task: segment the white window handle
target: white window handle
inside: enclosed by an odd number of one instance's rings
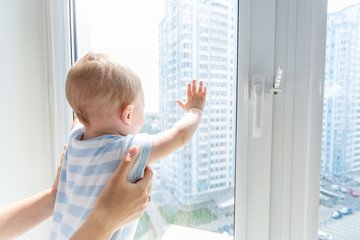
[[[261,137],[262,135],[262,108],[264,96],[265,86],[265,75],[254,75],[252,78],[251,93],[251,97],[254,102],[253,121],[253,131],[252,136],[255,137]]]

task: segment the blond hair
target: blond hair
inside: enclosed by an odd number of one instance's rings
[[[115,107],[123,107],[134,102],[139,94],[142,90],[141,82],[138,76],[130,69],[114,61],[106,54],[99,54],[90,52],[75,63],[68,73],[66,81],[66,96],[69,103],[80,120],[84,124],[90,124],[90,120],[94,115],[104,111],[104,109],[111,109]]]

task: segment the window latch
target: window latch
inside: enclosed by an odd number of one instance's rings
[[[269,90],[271,91],[269,92],[271,92],[275,95],[281,92],[280,86],[283,72],[282,66],[278,66],[277,72],[275,78],[274,77],[273,88]]]

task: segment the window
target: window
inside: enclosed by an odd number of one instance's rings
[[[354,17],[360,10],[360,1],[336,1],[329,1],[327,18],[326,57],[325,72],[331,71],[332,75],[325,75],[324,92],[323,124],[320,185],[319,208],[319,235],[330,236],[334,239],[360,239],[358,228],[352,226],[358,226],[358,212],[360,208],[359,200],[360,180],[360,167],[357,163],[359,159],[359,133],[358,110],[360,103],[357,97],[360,84],[360,76],[358,72],[360,57],[358,43],[360,39],[357,34],[360,29],[359,19]]]
[[[236,87],[237,39],[237,0],[219,1],[215,0],[197,4],[198,0],[188,1],[150,1],[99,1],[75,0],[76,45],[76,54],[79,58],[89,51],[105,52],[131,67],[141,77],[145,91],[146,122],[142,131],[152,134],[168,129],[185,113],[175,104],[176,99],[186,96],[186,83],[194,79],[203,80],[210,93],[201,125],[189,144],[179,150],[169,157],[153,165],[154,174],[152,196],[152,201],[149,205],[149,209],[140,220],[135,239],[160,239],[172,225],[197,228],[218,234],[218,239],[222,239],[224,235],[234,236],[235,146],[235,134],[236,112],[235,105]],[[201,17],[195,15],[201,13]]]
[[[324,68],[322,64],[326,44],[328,49],[335,47],[335,42],[325,43],[326,21],[326,1],[310,0],[278,1],[256,0],[239,1],[238,26],[229,23],[223,19],[211,22],[212,17],[229,17],[236,22],[237,8],[224,8],[229,1],[211,0],[197,0],[198,5],[204,8],[198,12],[191,0],[183,1],[191,5],[191,9],[184,6],[184,13],[177,15],[179,7],[169,4],[166,13],[170,15],[166,30],[162,24],[156,26],[154,31],[147,25],[155,17],[158,23],[163,17],[165,7],[154,7],[154,1],[147,1],[135,7],[109,7],[110,0],[102,1],[100,6],[96,6],[96,1],[75,0],[76,6],[77,40],[76,51],[78,56],[90,50],[108,52],[113,56],[119,53],[118,57],[139,73],[145,84],[149,83],[149,92],[158,94],[160,98],[145,97],[155,102],[152,106],[147,105],[147,119],[156,122],[149,131],[156,131],[162,123],[162,115],[158,113],[162,107],[167,108],[169,123],[176,121],[179,114],[172,99],[187,92],[180,87],[191,78],[211,80],[211,89],[217,89],[213,94],[211,103],[204,112],[203,124],[208,126],[209,131],[217,132],[212,135],[199,131],[195,141],[201,142],[198,154],[208,154],[200,162],[192,163],[193,148],[191,144],[184,147],[184,162],[177,162],[180,158],[179,154],[152,167],[156,172],[162,174],[161,169],[167,167],[171,176],[168,183],[175,184],[182,174],[188,185],[181,185],[184,196],[191,196],[194,190],[205,193],[233,184],[236,170],[236,197],[223,204],[230,206],[236,201],[236,214],[231,218],[236,219],[236,240],[274,239],[278,240],[315,239],[318,231],[319,183],[321,148],[332,145],[328,143],[321,145],[321,136],[332,132],[321,132],[323,107],[321,90]],[[266,74],[267,87],[271,85],[278,64],[283,65],[285,72],[284,91],[277,96],[265,94],[263,109],[263,137],[254,139],[251,135],[252,109],[249,80],[253,74]],[[189,43],[187,39],[179,44],[182,30],[193,36],[208,37],[208,42]],[[168,228],[180,230],[183,238],[193,239],[199,231],[192,229],[189,235],[187,229],[174,225]],[[197,11],[201,16],[197,19],[200,32],[195,34],[196,25],[192,24],[193,18],[184,18],[185,22],[179,22],[183,16]],[[239,45],[221,46],[229,29],[233,31],[229,38],[238,37]],[[125,35],[134,37],[129,41],[123,42],[131,38],[108,34],[106,28],[111,23],[119,24],[114,28]],[[192,179],[196,167],[204,171],[207,166],[208,175],[199,176],[195,183]],[[162,65],[153,67],[144,76],[140,73],[143,67],[154,63]],[[340,52],[326,61],[330,63],[345,56],[347,52]],[[168,92],[159,91],[157,80],[166,74],[167,81],[159,81]],[[197,70],[197,66],[192,60],[195,56],[199,63],[208,65],[208,69]],[[230,131],[224,136],[237,141],[222,141],[219,133],[225,129]],[[152,9],[152,17],[144,19],[142,9]],[[124,8],[133,14],[124,21],[117,21],[116,17],[127,16]],[[337,124],[340,129],[345,123],[338,119],[323,126]],[[327,77],[338,74],[333,68],[325,71]],[[228,104],[229,110],[224,114],[218,106]],[[146,239],[154,236],[150,230],[140,236]],[[346,78],[346,63],[342,66],[341,79]],[[228,75],[226,71],[239,71],[238,83],[235,75]],[[190,60],[193,64],[185,69],[180,64]],[[152,32],[168,32],[152,39]],[[99,38],[107,36],[105,45],[99,44]],[[327,113],[340,112],[340,108],[328,109]],[[231,118],[224,124],[228,114],[236,114],[236,118]],[[62,29],[58,23],[53,29],[57,33]],[[167,212],[173,213],[180,208],[167,208]],[[182,78],[184,70],[190,73],[190,77]],[[206,12],[215,10],[214,16],[207,16]],[[229,163],[228,168],[221,169],[223,162]],[[347,129],[338,133],[338,137],[351,130]],[[146,58],[146,52],[152,52],[152,58]],[[59,51],[63,47],[56,45],[53,49]],[[236,153],[236,168],[232,164]],[[169,51],[158,52],[168,46]],[[152,108],[160,104],[159,111]],[[226,158],[221,157],[225,148]],[[241,29],[239,35],[235,32],[237,28]],[[130,48],[131,55],[124,54]],[[330,165],[326,164],[325,169],[331,169]],[[213,149],[208,153],[206,146]],[[351,55],[357,55],[354,48]],[[212,36],[217,40],[213,45]],[[160,41],[166,37],[168,42]],[[234,98],[228,102],[229,95]],[[160,191],[156,185],[154,191]],[[341,37],[346,40],[346,33]],[[63,61],[60,53],[59,62]],[[219,63],[216,70],[212,68]],[[168,236],[163,239],[174,239]],[[200,237],[196,239],[211,239]],[[151,50],[158,44],[158,48]],[[350,44],[344,41],[343,45]],[[202,162],[207,158],[211,160]]]

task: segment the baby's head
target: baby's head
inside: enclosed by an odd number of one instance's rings
[[[96,123],[100,120],[110,116],[113,113],[119,110],[123,111],[130,106],[133,110],[135,103],[139,101],[143,101],[143,91],[141,82],[138,76],[130,69],[113,60],[105,54],[99,54],[90,52],[76,62],[67,75],[66,86],[66,96],[69,103],[80,120],[86,127]]]

